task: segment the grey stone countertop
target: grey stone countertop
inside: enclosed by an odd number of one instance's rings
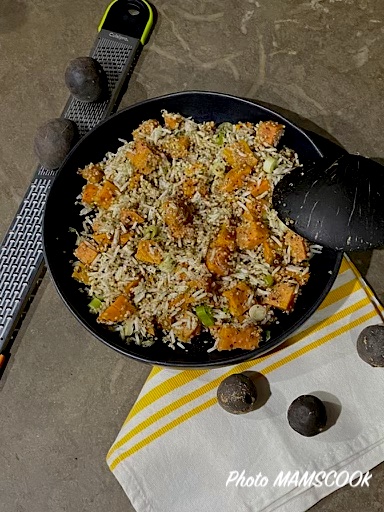
[[[121,107],[166,93],[190,89],[215,90],[266,102],[304,127],[335,139],[349,151],[383,159],[384,77],[384,3],[380,0],[235,0],[229,1],[157,0],[158,20],[149,43],[142,52]],[[46,275],[12,349],[12,357],[0,382],[0,512],[106,512],[129,511],[133,510],[119,485],[106,466],[105,456],[146,378],[150,368],[125,358],[98,342],[80,326],[64,305]],[[65,66],[71,58],[88,54],[96,35],[96,27],[106,6],[102,0],[0,0],[0,179],[0,238],[5,234],[31,179],[37,163],[32,147],[34,132],[41,123],[60,114],[68,97],[63,78]],[[318,512],[335,510],[355,512],[384,510],[384,463],[374,470],[370,488],[342,488],[319,503],[311,510]],[[384,259],[382,250],[352,256],[381,300],[384,296]]]

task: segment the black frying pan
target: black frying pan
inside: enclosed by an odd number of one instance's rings
[[[96,316],[90,313],[88,307],[89,297],[79,289],[79,284],[71,278],[75,235],[69,231],[69,226],[81,231],[80,206],[75,205],[76,198],[85,182],[77,173],[78,169],[91,162],[95,163],[101,160],[107,151],[115,151],[121,144],[117,138],[131,140],[131,133],[143,120],[154,118],[161,120],[161,109],[192,117],[199,122],[212,120],[216,123],[246,121],[256,123],[261,120],[275,120],[284,124],[286,128],[282,143],[298,152],[301,163],[308,164],[322,157],[322,153],[315,144],[304,132],[289,121],[271,110],[246,100],[223,94],[204,92],[182,92],[148,100],[123,110],[103,122],[85,136],[70,153],[60,169],[50,191],[45,210],[43,233],[46,262],[58,292],[72,313],[96,338],[117,351],[140,361],[158,365],[189,368],[203,368],[234,364],[258,357],[279,345],[310,317],[322,302],[334,282],[342,260],[342,253],[325,248],[320,255],[313,256],[310,267],[311,276],[296,304],[294,311],[290,315],[279,313],[279,323],[271,326],[271,338],[264,345],[253,351],[238,350],[206,353],[212,343],[211,338],[202,339],[188,346],[188,352],[177,347],[174,351],[160,341],[147,348],[122,341],[119,335],[96,323]]]

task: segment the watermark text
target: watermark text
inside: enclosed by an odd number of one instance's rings
[[[280,472],[273,480],[259,472],[253,475],[247,475],[245,470],[240,471],[230,471],[226,483],[226,487],[230,486],[241,487],[265,487],[270,484],[275,487],[288,487],[292,486],[297,487],[323,487],[335,487],[339,488],[349,484],[352,487],[369,487],[369,480],[373,477],[369,471],[364,473],[360,471],[349,472],[344,470],[338,472],[334,470],[329,471],[309,472],[292,471]]]

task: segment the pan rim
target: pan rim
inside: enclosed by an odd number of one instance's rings
[[[229,94],[212,91],[191,90],[170,93],[141,101],[128,106],[102,121],[86,134],[72,149],[58,170],[54,180],[45,205],[43,217],[43,252],[46,264],[57,292],[67,307],[81,325],[97,339],[110,348],[134,360],[147,364],[177,369],[205,369],[216,368],[234,365],[250,360],[256,360],[279,346],[306,321],[312,316],[326,296],[333,285],[342,261],[343,253],[335,253],[335,261],[332,269],[334,276],[330,278],[316,301],[316,305],[311,308],[282,334],[276,337],[272,344],[268,343],[252,351],[245,351],[235,356],[228,350],[228,361],[207,361],[200,364],[193,361],[185,361],[177,363],[165,361],[160,358],[129,353],[129,344],[126,345],[127,350],[123,350],[120,346],[102,337],[92,325],[86,321],[71,303],[60,282],[54,277],[56,273],[52,268],[47,250],[46,227],[46,214],[51,192],[55,187],[55,182],[65,168],[68,161],[78,149],[85,139],[89,137],[107,123],[112,123],[115,118],[134,109],[170,98],[180,98],[188,96],[208,96],[236,101],[265,112],[280,120],[285,124],[300,134],[312,147],[321,158],[325,156],[317,145],[304,130],[279,113],[252,100]]]

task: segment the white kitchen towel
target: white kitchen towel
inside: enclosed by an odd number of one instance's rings
[[[360,359],[356,350],[356,338],[364,327],[382,322],[382,308],[351,263],[345,258],[334,286],[316,313],[288,340],[272,353],[256,360],[225,368],[203,371],[178,371],[154,368],[108,454],[107,463],[138,512],[303,512],[352,478],[358,485],[369,485],[369,478],[361,475],[384,460],[384,368],[373,368]],[[253,412],[238,416],[227,413],[217,404],[216,391],[221,380],[231,374],[243,371],[259,372],[256,381],[260,397],[260,407]],[[301,394],[315,394],[326,403],[331,426],[315,437],[303,437],[289,427],[287,420],[287,410],[291,402]]]

